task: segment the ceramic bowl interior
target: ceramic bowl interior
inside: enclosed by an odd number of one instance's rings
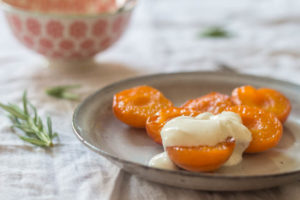
[[[165,184],[187,188],[207,190],[221,190],[225,191],[234,190],[243,190],[260,189],[274,186],[286,183],[300,178],[300,106],[299,102],[300,94],[300,87],[289,83],[272,79],[236,74],[204,72],[194,72],[192,73],[164,74],[150,76],[127,80],[111,85],[97,92],[84,101],[78,108],[74,114],[74,118],[73,123],[76,134],[83,143],[96,152],[104,156],[125,170],[129,172],[150,180]],[[173,171],[163,170],[147,167],[147,163],[152,156],[163,151],[162,147],[151,140],[143,129],[137,129],[131,128],[117,120],[114,116],[112,110],[112,99],[114,94],[122,90],[136,86],[145,84],[155,87],[164,93],[166,97],[172,100],[177,107],[189,99],[195,98],[213,91],[229,94],[236,87],[249,84],[258,87],[267,87],[277,89],[286,95],[291,101],[293,109],[289,118],[284,126],[284,133],[279,145],[272,149],[263,153],[250,155],[245,155],[243,161],[238,165],[230,167],[223,167],[219,170],[213,173],[196,173],[184,171]]]
[[[81,1],[76,1],[77,3],[69,7],[64,7],[74,1],[69,0],[65,1],[49,0],[51,1],[31,0],[22,1],[16,0],[6,0],[0,4],[4,10],[9,25],[16,38],[23,44],[30,49],[51,59],[58,60],[81,60],[88,59],[100,52],[105,50],[117,41],[121,36],[127,27],[134,5],[128,6],[123,9],[119,9],[114,12],[108,12],[116,5],[113,4],[106,7],[96,6],[101,2],[116,2],[114,1],[95,0]],[[82,5],[78,2],[86,2]],[[66,12],[60,11],[64,8]],[[30,2],[25,4],[23,2]]]

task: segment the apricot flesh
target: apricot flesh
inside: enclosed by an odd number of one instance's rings
[[[179,146],[167,147],[166,150],[170,159],[179,167],[189,171],[200,172],[209,172],[214,171],[221,167],[230,157],[235,147],[235,140],[231,138],[226,141],[218,144],[214,146],[197,146],[189,147]]]
[[[138,128],[144,128],[146,123],[147,118],[163,108],[167,108],[173,106],[172,102],[165,97],[161,92],[156,89],[149,86],[140,86],[125,90],[124,90],[114,95],[113,100],[113,111],[116,117],[121,121],[130,126]]]
[[[282,125],[278,118],[273,114],[265,110],[255,107],[246,106],[242,105],[232,107],[228,108],[227,107],[227,111],[235,112],[235,113],[239,114],[241,118],[244,125],[249,129],[252,134],[252,140],[249,145],[245,152],[248,153],[256,153],[265,151],[277,145],[280,140],[282,135],[283,129]]]
[[[250,86],[243,86],[241,87],[235,88],[232,93],[232,101],[237,105],[242,105],[253,106],[261,108],[276,115],[276,116],[283,124],[287,119],[291,110],[291,105],[289,101],[284,95],[277,91],[272,89],[266,88],[255,89],[254,87]]]
[[[210,112],[213,114],[218,114],[225,110],[227,107],[232,106],[234,105],[229,96],[227,95],[215,92],[212,92],[208,94],[195,99],[188,100],[188,101],[184,103],[181,107],[192,110],[202,113],[203,112]]]

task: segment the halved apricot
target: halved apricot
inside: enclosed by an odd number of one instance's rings
[[[169,108],[163,109],[162,109],[153,115],[148,118],[146,122],[146,129],[147,133],[156,143],[161,144],[162,144],[162,140],[161,135],[160,133],[162,128],[166,123],[168,121],[172,119],[173,118],[180,116],[195,116],[199,114],[198,112],[188,110],[188,109],[172,107]]]
[[[249,145],[245,152],[248,153],[253,153],[262,152],[267,150],[277,145],[281,139],[283,128],[281,123],[277,117],[274,114],[260,108],[241,105],[230,107],[225,110],[229,111],[234,112],[240,115],[241,118],[244,125],[249,129],[252,134],[252,140]]]
[[[289,114],[291,110],[291,105],[289,101],[284,95],[277,91],[272,89],[266,88],[255,89],[254,87],[250,86],[241,86],[243,87],[236,88],[233,90],[232,95],[232,101],[237,105],[242,105],[255,106],[261,108],[270,112],[274,113],[280,121],[284,123],[288,117]]]
[[[210,112],[213,114],[218,114],[225,110],[227,107],[232,106],[234,105],[229,96],[227,95],[215,92],[212,92],[204,96],[194,99],[189,100],[181,106],[181,107],[196,111],[201,113],[204,112]]]
[[[144,128],[146,123],[147,118],[163,108],[167,108],[173,106],[172,102],[165,97],[161,92],[149,86],[140,86],[122,91],[114,95],[113,100],[113,111],[116,117],[121,121],[129,125],[130,126],[140,128]]]
[[[166,150],[171,160],[178,166],[182,168],[190,171],[199,172],[205,172],[214,171],[221,167],[230,157],[234,149],[235,143],[234,139],[231,138],[226,141],[218,144],[214,146],[201,146],[185,147],[181,146],[167,147]]]

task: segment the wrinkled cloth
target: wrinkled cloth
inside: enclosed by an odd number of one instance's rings
[[[16,41],[9,30],[3,14],[0,12],[0,101],[20,103],[23,90],[27,89],[29,98],[43,117],[49,114],[53,120],[53,128],[60,134],[59,143],[54,147],[47,150],[33,146],[20,140],[10,129],[10,124],[4,113],[0,111],[0,199],[11,200],[17,199],[28,200],[48,200],[59,199],[93,200],[97,199],[106,200],[122,199],[126,200],[155,199],[165,200],[169,199],[244,200],[281,199],[298,199],[300,195],[300,183],[296,182],[276,188],[251,192],[211,192],[181,189],[150,182],[127,173],[105,159],[88,149],[74,136],[71,125],[72,112],[79,102],[53,99],[44,93],[45,88],[56,85],[69,84],[82,84],[81,88],[75,91],[81,95],[81,100],[106,85],[125,78],[152,73],[203,70],[221,70],[220,63],[225,64],[236,72],[267,76],[300,84],[300,11],[300,1],[296,0],[227,0],[223,1],[213,0],[192,0],[188,1],[174,0],[140,0],[128,29],[120,41],[107,51],[97,55],[96,62],[77,67],[58,67],[48,63],[44,58],[26,49]],[[200,38],[199,32],[212,25],[221,25],[232,33],[231,37],[223,39]]]

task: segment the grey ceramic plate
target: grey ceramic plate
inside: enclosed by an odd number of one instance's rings
[[[92,150],[105,157],[126,171],[152,181],[164,184],[186,188],[216,191],[234,191],[260,189],[276,186],[300,179],[300,104],[298,103],[300,98],[300,86],[290,83],[272,79],[247,75],[215,72],[193,72],[187,73],[161,74],[141,77],[130,79],[115,83],[100,90],[86,99],[75,111],[73,119],[73,126],[77,137],[88,147]],[[258,87],[267,87],[277,89],[286,95],[291,101],[293,108],[291,114],[284,127],[284,134],[282,139],[277,147],[263,153],[252,155],[245,155],[241,164],[233,167],[224,167],[213,173],[196,173],[185,171],[171,171],[152,168],[147,166],[148,160],[154,155],[162,151],[162,147],[154,143],[151,139],[147,137],[145,130],[130,128],[116,119],[112,112],[112,99],[114,94],[122,90],[141,85],[150,85],[160,90],[178,106],[189,99],[197,97],[213,91],[230,94],[233,88],[238,86],[249,84]]]

